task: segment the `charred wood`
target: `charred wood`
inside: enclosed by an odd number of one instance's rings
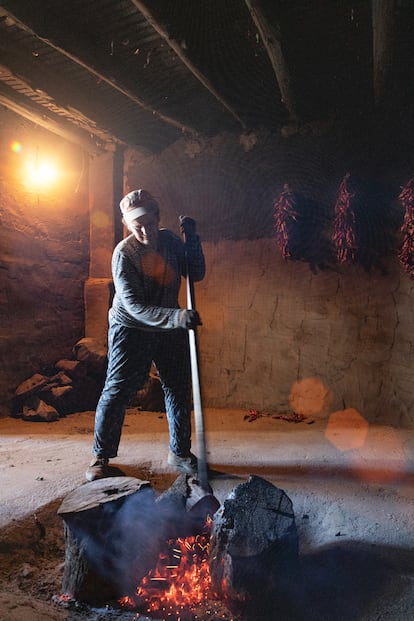
[[[298,547],[298,539],[292,503],[284,491],[259,477],[251,475],[248,481],[238,486],[224,502],[222,506],[215,515],[211,539],[211,556],[210,565],[213,588],[224,600],[230,608],[245,619],[289,619],[293,621],[301,617],[296,610],[297,593],[301,580]]]
[[[160,541],[158,524],[154,516],[154,505],[155,495],[148,482],[128,477],[112,477],[85,484],[67,496],[58,511],[64,521],[65,549],[65,564],[62,585],[62,593],[71,598],[94,605],[102,605],[132,593],[138,581],[154,566],[158,556]]]

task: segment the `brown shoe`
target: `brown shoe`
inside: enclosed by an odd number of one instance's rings
[[[104,478],[108,476],[108,459],[100,457],[94,457],[89,466],[85,474],[87,481],[92,482],[92,481]]]
[[[197,458],[191,453],[186,457],[181,457],[175,454],[170,450],[168,456],[167,463],[171,466],[176,470],[192,476],[197,476]]]

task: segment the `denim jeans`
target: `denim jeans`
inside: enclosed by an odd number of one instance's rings
[[[117,457],[126,408],[132,396],[143,387],[147,381],[152,361],[157,368],[165,398],[165,403],[169,432],[169,448],[178,456],[188,456],[191,444],[191,373],[187,330],[181,329],[166,331],[152,332],[126,327],[110,321],[108,336],[108,365],[105,383],[96,410],[93,452],[95,456],[109,458]]]

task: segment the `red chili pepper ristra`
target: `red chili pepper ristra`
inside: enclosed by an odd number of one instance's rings
[[[404,210],[404,218],[401,230],[403,237],[401,246],[398,255],[400,263],[405,270],[409,273],[411,277],[414,277],[414,178],[411,178],[403,188],[398,198]]]
[[[355,196],[348,190],[348,181],[351,174],[347,173],[341,183],[335,209],[335,216],[333,226],[332,240],[336,251],[337,259],[340,264],[351,264],[356,262],[358,246],[356,238],[355,227],[355,213],[352,207],[352,198]]]
[[[276,235],[276,242],[284,259],[288,260],[292,258],[292,254],[289,245],[289,241],[288,226],[289,222],[297,222],[299,215],[296,206],[297,204],[295,196],[287,184],[285,184],[282,192],[274,204],[274,211]]]

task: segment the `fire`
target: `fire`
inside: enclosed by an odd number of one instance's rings
[[[167,550],[160,555],[156,569],[143,579],[137,590],[138,597],[148,601],[150,610],[156,610],[160,603],[164,606],[172,604],[179,606],[199,603],[205,599],[211,585],[211,581],[208,561],[209,539],[206,535],[198,535],[167,541]]]
[[[164,548],[160,553],[156,567],[143,578],[133,597],[124,597],[118,602],[123,606],[130,609],[144,609],[148,613],[161,611],[168,614],[168,619],[181,619],[180,615],[184,609],[201,603],[212,597],[211,588],[211,580],[209,564],[210,540],[210,532],[196,535],[167,540]]]

